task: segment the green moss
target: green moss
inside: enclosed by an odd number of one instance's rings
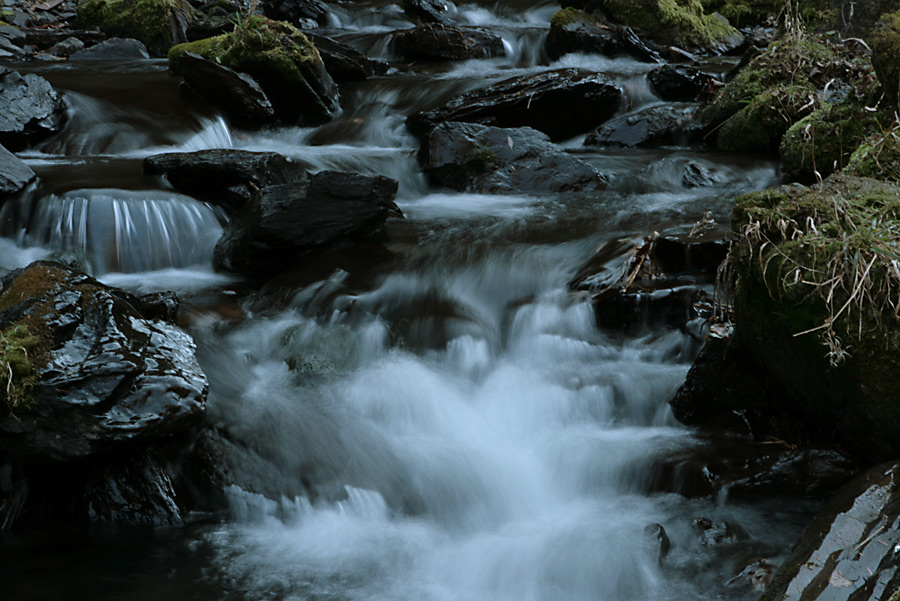
[[[550,23],[551,27],[564,27],[567,25],[575,23],[587,23],[592,24],[597,22],[597,19],[581,10],[569,7],[558,10],[551,16]]]
[[[492,150],[488,148],[479,148],[473,155],[471,160],[467,164],[468,168],[479,173],[485,173],[491,171],[496,164],[496,158]]]
[[[874,29],[872,35],[872,48],[873,52],[872,61],[879,80],[883,85],[887,99],[895,108],[900,100],[900,11],[883,15]]]
[[[14,280],[9,288],[5,289],[0,297],[0,312],[10,309],[22,303],[45,295],[64,281],[64,274],[57,269],[39,264],[30,266],[19,277]]]
[[[183,52],[191,52],[215,61],[239,71],[252,74],[263,82],[267,80],[279,82],[283,85],[301,84],[304,80],[303,69],[305,63],[322,62],[315,47],[304,34],[290,24],[252,15],[237,25],[232,33],[175,46],[168,53],[170,72],[180,73],[179,62]]]
[[[896,182],[900,182],[900,144],[899,133],[894,129],[886,129],[873,134],[868,137],[858,146],[849,159],[846,171],[851,174],[862,177],[867,177]]]
[[[656,41],[669,44],[675,44],[697,50],[712,50],[738,33],[726,20],[716,14],[707,14],[702,3],[698,0],[600,0],[600,5],[604,12],[614,20],[643,31]]]
[[[854,151],[863,141],[869,132],[878,126],[877,116],[855,103],[845,103],[836,105],[827,105],[802,119],[789,128],[782,139],[779,150],[785,172],[801,178],[812,179],[816,171],[821,177],[825,177],[847,165]]]
[[[33,389],[38,379],[38,373],[35,367],[34,361],[41,345],[40,339],[30,334],[26,325],[14,325],[0,332],[0,392],[9,408],[14,411],[30,408],[34,404]]]
[[[816,105],[816,98],[811,87],[802,85],[783,85],[779,84],[771,87],[756,96],[745,106],[722,125],[718,134],[718,144],[723,150],[737,152],[772,152],[777,149],[782,136],[794,122]]]
[[[181,0],[81,0],[77,7],[78,20],[79,26],[87,28],[96,27],[110,36],[128,37],[140,39],[154,55],[164,54],[173,43],[172,20],[190,8]]]
[[[900,588],[892,593],[888,601],[900,601]]]

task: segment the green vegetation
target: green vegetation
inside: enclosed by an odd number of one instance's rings
[[[290,24],[255,16],[251,16],[236,24],[234,32],[175,46],[168,53],[170,71],[176,74],[180,72],[179,62],[183,52],[191,52],[239,71],[248,73],[258,78],[265,89],[265,81],[283,85],[302,85],[306,65],[310,63],[321,63],[321,58],[315,47],[304,34]]]
[[[17,325],[8,328],[0,333],[0,388],[5,394],[5,402],[12,411],[30,408],[34,404],[33,388],[37,381],[38,375],[33,360],[40,346],[40,339],[30,334],[27,326]]]
[[[583,11],[569,7],[558,10],[554,13],[550,20],[551,27],[564,27],[567,25],[580,22],[592,24],[597,23],[597,19]]]
[[[897,124],[886,130],[882,130],[869,136],[857,147],[850,158],[846,169],[847,173],[863,177],[869,177],[889,181],[900,182],[900,133]]]
[[[792,124],[817,105],[817,98],[808,85],[794,85],[776,84],[753,97],[743,108],[723,123],[718,133],[718,146],[724,150],[739,152],[772,152],[777,149],[782,136]]]
[[[878,128],[878,116],[866,110],[856,102],[842,104],[828,104],[794,124],[783,137],[779,148],[784,171],[802,179],[811,180],[815,177],[825,177],[847,166],[854,151],[863,141],[869,132]],[[865,173],[858,171],[857,175],[874,176],[873,172]]]
[[[818,340],[827,347],[827,356],[832,365],[840,365],[851,356],[847,346],[853,347],[852,371],[872,394],[888,393],[896,382],[877,377],[885,369],[894,375],[900,374],[900,299],[900,186],[870,179],[837,174],[815,188],[786,187],[745,195],[737,199],[733,222],[744,243],[740,257],[738,295],[761,337],[766,329],[789,327],[798,344],[812,349],[802,339]]]
[[[893,107],[897,107],[900,102],[900,11],[883,15],[872,33],[872,48],[873,52],[872,61],[879,80],[883,86],[886,97]]]
[[[80,0],[77,7],[78,20],[79,26],[87,28],[96,27],[108,35],[113,36],[136,38],[143,42],[154,55],[163,55],[173,44],[173,21],[191,9],[183,0]]]
[[[715,14],[708,14],[700,0],[600,0],[601,9],[614,20],[644,31],[655,40],[662,43],[672,43],[694,50],[712,51],[739,33],[724,18]]]

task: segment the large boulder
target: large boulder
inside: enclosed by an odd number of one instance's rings
[[[896,433],[900,427],[900,396],[895,383],[900,379],[900,321],[894,308],[900,284],[895,258],[900,255],[896,237],[887,233],[900,216],[900,185],[837,173],[815,187],[787,186],[738,197],[732,224],[741,239],[732,258],[736,277],[734,311],[737,342],[784,392],[785,409],[822,432],[826,438],[835,438],[861,456],[873,461],[898,456],[900,450]]]
[[[306,34],[316,47],[328,72],[335,81],[341,82],[366,79],[377,73],[386,72],[387,68],[386,63],[369,59],[365,54],[348,45],[329,37],[308,32]]]
[[[186,153],[168,153],[147,157],[143,164],[144,172],[149,175],[164,176],[172,186],[181,192],[233,208],[238,208],[249,199],[253,190],[270,185],[303,181],[306,177],[305,166],[277,153],[226,149],[213,149]]]
[[[553,140],[565,139],[599,126],[618,111],[622,97],[622,92],[603,75],[572,69],[563,69],[510,79],[457,96],[441,106],[410,116],[407,125],[416,135],[423,136],[439,123],[449,121],[469,122],[508,128],[531,127],[547,134]]]
[[[900,596],[900,555],[897,551],[900,543],[900,464],[890,463],[874,467],[843,488],[811,522],[763,595],[760,601],[896,601]]]
[[[642,32],[655,42],[666,45],[675,45],[693,52],[708,54],[721,54],[734,50],[743,44],[744,37],[720,14],[706,14],[700,1],[656,0],[597,0],[594,4],[615,22],[630,26]]]
[[[172,324],[144,318],[141,300],[123,291],[106,286],[84,274],[57,263],[39,262],[3,277],[0,304],[0,337],[3,341],[4,385],[9,392],[0,407],[0,453],[24,462],[61,461],[84,458],[176,434],[197,421],[204,411],[208,383],[194,356],[194,346],[190,337]]]
[[[650,62],[655,62],[660,59],[658,53],[645,44],[628,28],[608,23],[599,18],[574,8],[562,8],[551,17],[550,29],[545,42],[545,48],[551,59],[555,60],[570,53],[599,54],[609,56],[630,55],[639,60]]]
[[[31,168],[10,152],[0,145],[0,201],[13,194],[22,190],[37,177]]]
[[[557,148],[546,135],[530,128],[505,129],[470,123],[449,122],[440,125],[431,131],[422,149],[421,159],[425,170],[432,182],[458,190],[491,193],[551,193],[603,189],[607,180],[593,167]]]
[[[703,99],[709,96],[716,86],[717,82],[713,77],[694,68],[683,65],[663,65],[648,73],[648,80],[654,92],[662,99],[668,101],[695,101]]]
[[[426,24],[395,33],[392,40],[392,49],[408,60],[433,61],[456,61],[504,56],[505,50],[502,39],[496,36],[477,29],[449,27],[441,25]]]
[[[274,108],[276,117],[283,122],[305,125],[315,125],[331,120],[339,109],[339,94],[337,86],[327,71],[321,57],[315,47],[304,34],[290,24],[252,16],[243,21],[230,33],[173,47],[168,54],[170,71],[177,74],[182,72],[181,60],[185,52],[193,53],[252,77],[258,82]],[[207,95],[206,100],[217,105],[219,98]],[[193,81],[185,75],[187,84],[193,85]]]
[[[186,30],[193,12],[190,4],[184,0],[85,0],[78,3],[78,24],[86,28],[97,28],[107,35],[140,39],[154,56],[164,56],[172,46],[187,41]]]
[[[46,79],[34,74],[21,75],[17,72],[0,67],[0,144],[14,151],[59,132],[67,119],[66,104]]]
[[[267,186],[255,192],[252,198],[235,216],[216,246],[214,258],[217,267],[225,270],[270,274],[280,271],[294,263],[303,253],[336,245],[350,240],[362,238],[379,231],[391,212],[397,210],[393,202],[398,183],[387,177],[325,171],[302,177],[291,184]]]

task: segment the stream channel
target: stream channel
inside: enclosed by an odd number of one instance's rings
[[[5,599],[175,600],[608,601],[755,599],[759,591],[727,583],[753,557],[784,558],[815,506],[776,498],[744,503],[720,496],[695,498],[659,490],[652,480],[660,459],[706,444],[673,418],[666,402],[682,382],[700,344],[681,327],[652,326],[627,335],[598,328],[589,298],[568,291],[567,283],[602,244],[613,239],[689,228],[707,212],[726,225],[735,196],[779,183],[778,163],[765,158],[729,156],[701,148],[631,150],[582,147],[583,136],[561,144],[611,177],[607,191],[544,196],[463,194],[430,188],[416,161],[417,144],[405,128],[405,116],[464,91],[517,75],[570,66],[606,73],[627,93],[623,113],[657,102],[644,77],[654,64],[573,54],[551,63],[541,52],[550,16],[559,5],[522,0],[501,5],[459,5],[457,19],[501,34],[509,56],[440,66],[398,63],[387,48],[391,32],[411,25],[398,6],[382,2],[334,5],[334,24],[324,32],[394,66],[390,74],[342,86],[343,114],[322,128],[284,127],[241,132],[200,103],[180,94],[163,61],[20,63],[11,68],[40,73],[69,98],[72,117],[62,134],[20,155],[40,176],[40,187],[0,213],[0,268],[6,271],[55,254],[86,258],[88,271],[106,283],[141,293],[174,289],[183,300],[183,324],[194,337],[210,384],[208,419],[277,468],[269,484],[303,469],[318,474],[321,494],[312,500],[289,493],[267,497],[233,486],[226,491],[232,513],[227,520],[191,520],[183,528],[59,527],[0,535],[0,596]],[[150,154],[211,148],[275,151],[320,168],[386,175],[399,180],[397,203],[406,217],[387,224],[388,258],[361,255],[345,270],[282,279],[265,295],[249,295],[245,281],[212,271],[212,249],[227,217],[219,210],[142,177],[141,160]],[[699,517],[741,526],[740,545],[706,545],[691,525]],[[688,189],[681,181],[688,160],[715,174],[715,185]],[[663,524],[672,546],[663,563],[644,529]]]

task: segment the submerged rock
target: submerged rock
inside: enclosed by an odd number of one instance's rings
[[[107,35],[134,38],[143,42],[154,56],[164,56],[172,46],[187,41],[186,30],[193,10],[185,0],[86,0],[78,3],[78,23],[87,29],[94,26]]]
[[[18,335],[17,347],[28,349],[27,360],[13,378],[14,393],[0,408],[0,450],[22,460],[71,460],[120,449],[126,444],[168,437],[195,423],[204,411],[208,383],[195,358],[193,341],[187,334],[167,323],[145,319],[140,311],[141,301],[124,291],[106,286],[86,275],[54,262],[39,262],[5,276],[0,301],[0,330],[7,336]]]
[[[248,200],[256,189],[275,184],[285,184],[295,181],[303,181],[306,176],[305,166],[275,152],[258,152],[228,149],[215,149],[184,153],[168,153],[147,157],[144,161],[144,171],[149,175],[165,176],[171,185],[181,192],[234,208],[238,208]]]
[[[398,183],[387,177],[323,171],[297,179],[291,184],[267,186],[255,192],[250,200],[235,216],[216,246],[214,259],[218,268],[231,271],[273,274],[291,265],[305,252],[368,236],[380,230],[391,211],[398,211],[393,202]]]
[[[900,588],[900,500],[898,488],[900,464],[890,463],[874,467],[841,490],[812,521],[762,597],[760,601],[886,601],[895,599]]]
[[[60,131],[67,119],[66,104],[46,79],[34,74],[21,75],[17,72],[0,67],[0,144],[13,151],[18,150],[52,135]]]
[[[546,135],[530,128],[505,129],[476,124],[450,122],[441,124],[431,131],[422,149],[421,157],[424,168],[432,182],[458,190],[491,193],[544,193],[604,189],[607,180],[593,167],[557,148]]]
[[[305,125],[316,125],[331,120],[339,109],[339,94],[337,86],[327,71],[321,57],[315,47],[304,34],[290,24],[253,16],[246,19],[230,33],[173,47],[169,53],[169,69],[174,73],[182,72],[181,59],[186,51],[252,76],[262,88],[275,110],[275,117],[284,122]],[[207,95],[206,100],[214,104],[219,104],[219,97]],[[185,74],[187,83],[193,85],[193,81]]]
[[[602,75],[573,69],[563,69],[510,79],[457,96],[441,106],[410,116],[406,123],[416,135],[423,136],[440,122],[459,121],[502,127],[530,127],[546,133],[553,140],[565,139],[590,130],[604,122],[619,110],[622,92]]]
[[[392,40],[392,48],[407,60],[438,61],[456,61],[504,56],[505,50],[502,39],[477,29],[449,27],[441,25],[427,24],[395,33]]]

